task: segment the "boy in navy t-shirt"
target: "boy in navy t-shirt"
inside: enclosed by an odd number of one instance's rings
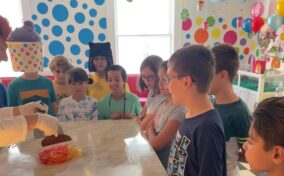
[[[177,175],[182,176],[195,176],[199,175],[206,176],[226,176],[226,154],[224,133],[222,121],[208,98],[208,93],[211,81],[214,75],[214,61],[212,53],[205,47],[197,45],[193,45],[189,47],[177,50],[170,58],[168,66],[168,75],[171,80],[169,84],[169,88],[174,103],[185,106],[188,110],[186,114],[185,119],[182,123],[176,135],[170,151],[167,170],[169,176],[173,176]]]

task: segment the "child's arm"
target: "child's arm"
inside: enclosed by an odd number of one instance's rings
[[[174,137],[180,125],[180,122],[176,120],[168,120],[166,124],[159,134],[156,134],[154,127],[155,126],[149,126],[151,127],[147,128],[147,135],[149,143],[152,145],[155,150],[159,150],[162,149],[170,143]]]
[[[154,118],[154,115],[150,114],[146,115],[146,116],[142,121],[140,124],[140,128],[142,131],[146,130],[148,123],[152,120],[150,119]]]

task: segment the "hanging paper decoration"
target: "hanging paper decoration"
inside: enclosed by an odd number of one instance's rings
[[[249,18],[245,20],[244,21],[242,25],[243,30],[248,33],[251,33],[252,32],[251,25],[252,20],[253,19]]]
[[[264,25],[264,21],[263,18],[259,17],[257,17],[253,19],[251,23],[251,27],[253,32],[256,33],[259,31],[260,31],[261,27]]]
[[[281,26],[282,22],[282,17],[281,17],[278,15],[275,14],[273,15],[268,18],[268,22],[269,26],[272,30],[276,30]]]
[[[242,27],[243,22],[243,18],[242,17],[238,17],[237,22],[237,27]]]
[[[198,0],[197,6],[197,10],[198,12],[202,11],[202,10],[204,6],[204,1],[202,0]]]
[[[277,11],[279,16],[284,17],[284,1],[278,1],[276,8]]]

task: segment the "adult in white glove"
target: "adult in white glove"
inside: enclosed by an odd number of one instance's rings
[[[59,123],[57,118],[49,115],[47,114],[33,113],[29,113],[30,111],[20,111],[21,107],[16,107],[14,108],[11,107],[7,108],[1,108],[0,111],[0,147],[6,146],[20,142],[25,140],[27,135],[27,132],[36,129],[43,131],[44,135],[48,136],[53,135],[57,135],[57,132],[59,127]],[[21,112],[24,113],[28,113],[27,115],[21,115]],[[31,107],[30,105],[27,107]]]
[[[40,102],[42,101],[38,101],[36,102],[32,102],[22,105],[18,106],[19,114],[23,115],[27,115],[33,113],[40,112],[44,112],[44,113],[48,112],[48,106],[42,103]],[[17,110],[17,108],[14,109]]]

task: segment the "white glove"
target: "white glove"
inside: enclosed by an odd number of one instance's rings
[[[22,115],[26,115],[34,113],[41,111],[46,112],[48,111],[48,106],[42,103],[40,102],[42,101],[38,101],[36,102],[31,102],[24,105],[19,106],[19,110]]]
[[[57,136],[57,134],[59,127],[59,122],[57,118],[49,115],[48,114],[44,114],[38,113],[38,119],[36,124],[35,127],[43,132],[45,136],[49,136],[53,135]]]

